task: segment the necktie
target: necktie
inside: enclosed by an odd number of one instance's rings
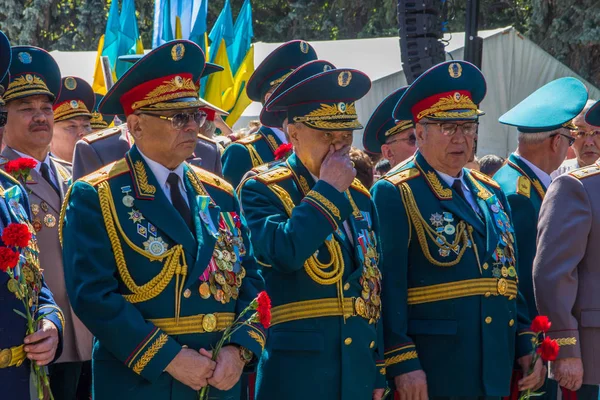
[[[58,188],[53,182],[51,176],[49,167],[47,163],[43,162],[40,168],[43,179],[46,180],[49,185],[50,185],[60,198],[60,192]]]
[[[452,187],[457,194],[464,200],[468,203],[464,192],[462,187],[462,183],[460,179],[457,179],[453,182]]]
[[[179,188],[179,176],[175,173],[170,173],[167,179],[170,189],[171,200],[173,205],[177,210],[180,214],[187,225],[192,232],[194,231],[193,222],[191,211],[182,194]]]

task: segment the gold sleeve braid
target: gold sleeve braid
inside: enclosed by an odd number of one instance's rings
[[[98,187],[98,193],[101,210],[119,274],[126,288],[133,293],[122,296],[131,303],[137,303],[146,301],[156,297],[164,290],[171,281],[175,274],[176,282],[175,317],[179,318],[181,296],[183,289],[183,282],[187,274],[187,266],[182,246],[177,244],[160,256],[155,256],[137,246],[127,237],[120,224],[108,182],[101,182]],[[119,237],[119,233],[127,245],[137,253],[153,261],[165,261],[163,269],[152,279],[144,285],[138,286],[129,273]]]
[[[169,337],[165,334],[161,334],[146,351],[134,365],[133,370],[135,373],[140,374],[147,365],[167,342]]]
[[[437,235],[434,229],[429,226],[422,216],[410,187],[407,183],[401,183],[399,187],[402,199],[407,211],[409,223],[413,225],[421,248],[426,259],[434,265],[441,267],[452,267],[459,264],[467,248],[467,244],[469,240],[469,235],[472,239],[472,232],[473,228],[462,220],[457,226],[455,241],[449,244],[444,237]],[[447,262],[441,262],[433,258],[430,251],[427,236],[429,236],[430,240],[441,248],[450,249],[455,249],[461,244],[460,249],[455,260]],[[442,239],[443,245],[437,244],[436,239]],[[475,243],[471,239],[476,255],[477,251]]]
[[[245,144],[244,146],[246,147],[248,151],[252,161],[252,164],[253,168],[257,167],[265,163],[263,161],[262,159],[252,144]]]
[[[71,185],[65,195],[65,197],[61,206],[59,217],[58,233],[59,237],[59,242],[62,248],[63,240],[63,230],[66,213],[66,210],[72,189],[73,185]]]

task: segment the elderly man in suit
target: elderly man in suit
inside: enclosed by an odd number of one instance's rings
[[[600,270],[598,262],[598,243],[600,235],[600,165],[597,161],[589,166],[574,170],[558,177],[550,186],[541,208],[538,226],[537,254],[533,266],[534,293],[538,311],[550,318],[552,325],[549,335],[561,345],[558,359],[550,364],[550,376],[566,389],[577,391],[577,400],[598,399],[600,379],[600,299],[597,294],[600,290]],[[596,103],[587,113],[585,119],[589,125],[600,126],[600,104]]]
[[[5,161],[26,158],[34,159],[37,163],[24,185],[29,194],[32,223],[36,233],[41,256],[40,261],[47,282],[65,316],[63,352],[56,364],[50,367],[51,383],[52,390],[56,398],[65,399],[74,399],[83,362],[90,360],[93,337],[72,311],[66,290],[61,249],[57,229],[60,216],[61,205],[68,188],[71,176],[69,164],[52,156],[49,151],[52,138],[54,117],[53,105],[61,86],[60,71],[56,62],[49,53],[39,48],[26,46],[12,47],[12,62],[10,68],[10,82],[4,96],[8,113],[8,120],[5,130],[4,141],[6,145],[1,154]],[[70,100],[66,100],[65,104],[69,107]]]

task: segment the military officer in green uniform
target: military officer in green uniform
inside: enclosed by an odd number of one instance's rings
[[[385,387],[381,322],[381,281],[377,215],[368,191],[355,177],[356,173],[348,155],[352,141],[352,131],[361,128],[354,103],[370,90],[370,79],[359,71],[348,69],[327,69],[300,82],[266,103],[267,112],[285,112],[288,123],[288,133],[296,151],[287,160],[246,181],[240,189],[241,202],[250,228],[257,257],[273,303],[272,324],[264,352],[259,364],[256,399],[380,399]],[[304,371],[309,380],[287,371]]]
[[[275,160],[275,151],[283,144],[288,142],[286,135],[281,126],[275,127],[269,127],[262,125],[258,132],[241,139],[233,143],[226,148],[222,156],[223,170],[223,177],[236,188],[246,173],[252,169],[261,165]],[[316,51],[306,42],[301,40],[294,40],[283,44],[269,54],[255,70],[247,84],[246,93],[251,100],[265,104],[269,99],[276,88],[294,69],[307,62],[317,59]]]
[[[123,158],[74,183],[65,204],[62,238],[68,289],[74,310],[96,337],[93,353],[93,398],[100,400],[124,396],[130,399],[196,399],[200,388],[211,384],[211,399],[239,399],[238,381],[245,365],[260,357],[265,341],[265,332],[259,324],[243,325],[221,351],[215,363],[210,359],[210,351],[221,338],[223,330],[232,323],[265,286],[257,270],[245,223],[232,187],[217,176],[185,162],[194,149],[204,114],[199,112],[198,83],[204,61],[203,51],[193,42],[180,40],[167,43],[155,49],[131,68],[106,95],[99,107],[101,114],[126,114],[129,133],[135,138],[135,144]]]
[[[127,125],[123,124],[118,126],[97,131],[83,138],[76,143],[73,158],[73,177],[74,181],[93,172],[110,163],[121,159],[134,143],[134,139],[127,130]],[[218,175],[222,176],[221,147],[215,141],[199,133],[197,137],[197,145],[187,161],[191,164],[202,168]],[[221,66],[211,63],[207,63],[201,72],[201,78],[223,70]],[[226,114],[228,114],[203,100],[199,103],[201,108]],[[142,59],[140,55],[119,56],[120,60],[134,63]],[[103,119],[115,117],[98,113]]]
[[[529,371],[532,346],[526,307],[518,288],[517,252],[509,204],[497,183],[480,173],[463,168],[471,155],[481,113],[476,106],[484,99],[486,84],[482,72],[468,62],[452,61],[439,64],[424,73],[406,90],[393,111],[395,120],[412,120],[416,126],[418,150],[412,158],[394,168],[373,186],[372,193],[379,214],[383,255],[383,311],[385,339],[385,363],[389,379],[395,386],[401,400],[435,398],[497,398],[508,395],[513,364],[516,359],[524,370]],[[539,360],[532,373],[519,382],[521,390],[537,388],[543,383],[545,370]]]
[[[18,400],[27,400],[38,397],[37,389],[31,386],[32,361],[43,367],[54,361],[61,356],[63,344],[64,315],[57,305],[43,277],[39,262],[39,251],[35,231],[30,222],[29,201],[26,192],[15,178],[0,169],[0,234],[10,224],[26,224],[33,235],[26,248],[19,250],[23,257],[28,257],[31,261],[28,266],[21,262],[19,272],[12,275],[0,269],[0,386],[3,392],[3,398]],[[27,322],[19,313],[27,313],[22,300],[16,295],[20,284],[31,288],[38,300],[30,306],[30,311],[35,318],[41,318],[37,332],[27,335]],[[6,82],[3,78],[7,75],[12,58],[10,45],[6,36],[0,30],[0,82]],[[52,65],[49,69],[31,70],[30,80],[38,83],[37,90],[48,89],[44,76],[60,79],[52,74]],[[0,128],[7,123],[7,112],[3,110],[5,103],[0,94]],[[5,83],[0,92],[4,94],[9,85]],[[5,247],[6,243],[1,243],[1,247]],[[26,78],[21,83],[28,82]]]
[[[365,127],[363,134],[363,147],[369,154],[376,155],[380,155],[390,162],[391,168],[412,156],[416,149],[416,139],[412,120],[396,121],[392,116],[392,111],[400,98],[408,87],[406,86],[396,90],[386,97],[379,105],[372,114]]]
[[[536,250],[537,224],[542,202],[551,180],[550,174],[559,167],[564,160],[569,147],[575,140],[570,131],[577,128],[572,122],[585,106],[588,96],[585,86],[577,78],[565,77],[551,82],[540,88],[499,118],[500,123],[516,127],[518,132],[518,146],[516,151],[510,155],[505,165],[493,176],[506,195],[511,208],[518,250],[519,281],[520,289],[527,303],[530,318],[534,318],[537,314],[533,289],[532,268]]]

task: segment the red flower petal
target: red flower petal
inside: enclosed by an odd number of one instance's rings
[[[3,230],[2,235],[2,240],[6,246],[23,248],[26,247],[31,239],[32,235],[28,228],[25,224],[15,223],[11,223]]]
[[[19,260],[19,254],[11,249],[6,247],[0,247],[0,271],[5,272],[10,268],[14,268],[17,264]]]
[[[257,309],[259,316],[260,323],[262,324],[265,329],[268,329],[271,323],[271,301],[268,295],[264,290],[258,294],[257,300],[258,304]]]
[[[552,361],[556,360],[558,353],[560,348],[556,340],[554,340],[549,337],[545,337],[545,338],[539,346],[536,351],[544,361]]]
[[[538,315],[540,316],[536,316],[532,322],[530,329],[534,332],[537,333],[547,333],[551,326],[551,322],[549,320],[547,316]]]
[[[287,156],[289,152],[293,151],[293,146],[291,143],[287,143],[279,146],[274,152],[275,160],[279,160],[282,159]]]

